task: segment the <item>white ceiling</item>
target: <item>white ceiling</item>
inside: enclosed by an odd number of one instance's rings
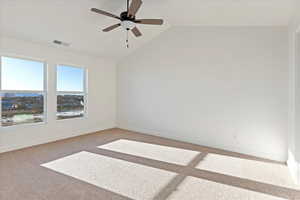
[[[101,29],[118,22],[117,20],[103,16],[90,12],[90,8],[94,7],[118,14],[125,9],[125,4],[126,0],[0,0],[1,34],[9,36],[49,44],[56,39],[71,43],[70,49],[96,55],[118,59],[132,52],[158,35],[167,29],[171,26],[196,26],[200,25],[211,26],[219,25],[224,26],[280,26],[288,24],[292,13],[292,4],[293,0],[143,0],[143,4],[138,14],[138,18],[162,18],[166,21],[164,26],[139,26],[144,36],[140,38],[130,37],[131,45],[130,49],[125,48],[125,34],[121,28],[109,33],[103,33]]]

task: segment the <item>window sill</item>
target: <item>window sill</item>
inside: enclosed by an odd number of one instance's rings
[[[74,121],[81,120],[85,120],[89,118],[86,116],[82,116],[84,117],[69,118],[65,119],[55,119],[55,122],[60,122],[58,123],[66,121],[71,121],[76,120]]]

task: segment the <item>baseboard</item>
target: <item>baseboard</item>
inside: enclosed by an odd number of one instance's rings
[[[287,164],[290,171],[291,175],[293,179],[296,184],[300,184],[300,178],[299,174],[300,170],[300,163],[296,161],[295,157],[294,156],[291,151],[289,151]]]
[[[204,146],[208,146],[214,148],[221,149],[227,151],[235,152],[243,154],[249,155],[279,162],[286,163],[286,160],[281,160],[283,159],[278,158],[278,156],[273,154],[266,154],[266,152],[259,152],[257,151],[253,152],[253,150],[249,149],[250,150],[246,149],[242,150],[238,148],[229,148],[225,146],[219,146],[203,143],[200,142],[202,141],[192,141],[185,138],[179,137],[178,138],[177,134],[173,134],[172,133],[172,137],[168,137],[167,135],[171,135],[171,134],[165,134],[169,132],[161,130],[154,130],[138,127],[130,124],[124,123],[118,123],[117,126],[118,128],[125,129],[131,131],[140,132],[140,133],[152,135],[160,137],[164,137],[170,139],[178,140],[181,141],[195,144]]]
[[[117,127],[114,125],[110,125],[105,127],[91,128],[88,130],[81,132],[71,132],[65,136],[53,137],[49,138],[39,142],[35,142],[30,144],[20,145],[13,145],[2,147],[0,147],[0,153],[3,153],[18,150],[26,148],[43,144],[45,144],[57,141],[71,138],[84,135],[93,133],[97,132],[112,129]]]

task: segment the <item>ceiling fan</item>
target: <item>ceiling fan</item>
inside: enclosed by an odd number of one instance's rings
[[[131,0],[131,4],[129,6],[129,0],[127,0],[127,10],[121,13],[120,16],[115,15],[105,11],[97,9],[98,8],[91,8],[91,11],[100,14],[120,20],[120,23],[115,24],[104,29],[103,30],[104,32],[108,32],[113,30],[121,26],[123,29],[127,31],[127,40],[126,38],[127,47],[128,49],[128,31],[131,31],[137,37],[143,36],[142,35],[142,34],[136,26],[137,24],[154,25],[162,25],[164,20],[160,19],[136,19],[136,15],[142,4],[142,0]]]

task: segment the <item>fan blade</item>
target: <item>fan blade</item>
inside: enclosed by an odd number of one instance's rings
[[[131,30],[133,34],[137,37],[143,36],[142,35],[142,34],[137,27],[135,27]]]
[[[118,27],[122,25],[119,23],[108,27],[102,30],[105,32],[108,32],[112,30],[117,28]]]
[[[120,17],[117,16],[113,14],[109,13],[105,11],[100,10],[96,8],[92,8],[91,11],[96,13],[104,15],[110,17],[115,18],[120,20]]]
[[[128,17],[131,16],[135,16],[141,6],[143,2],[140,0],[132,0],[131,4],[128,11]]]
[[[163,24],[163,20],[161,19],[137,19],[136,21],[135,19],[135,23],[143,24],[154,25],[161,25]]]

